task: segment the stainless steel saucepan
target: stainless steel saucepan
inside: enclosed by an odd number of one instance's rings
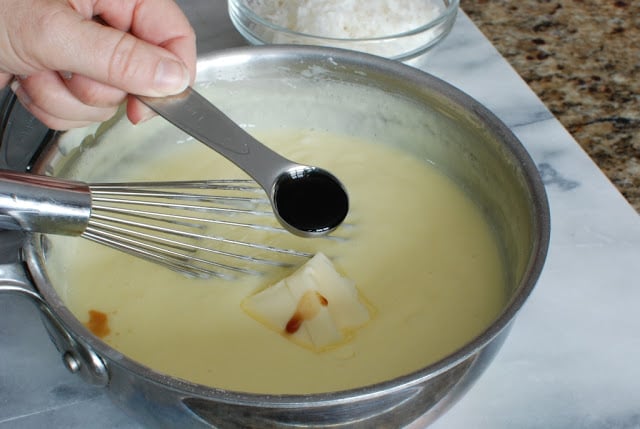
[[[40,309],[43,321],[67,368],[88,382],[106,388],[113,400],[151,427],[189,428],[350,427],[360,428],[404,427],[419,419],[423,423],[433,421],[459,399],[485,369],[507,336],[511,323],[533,288],[544,263],[549,240],[549,211],[544,189],[532,159],[507,127],[479,103],[441,80],[403,64],[364,54],[323,48],[274,46],[231,49],[200,59],[198,81],[212,87],[217,96],[216,104],[238,122],[253,126],[301,126],[383,139],[448,173],[476,202],[491,223],[500,244],[507,272],[509,300],[500,315],[488,328],[463,347],[435,363],[402,377],[347,391],[305,395],[268,395],[243,393],[199,385],[158,373],[119,353],[91,334],[66,308],[47,272],[48,237],[37,234],[28,235],[20,246],[18,262],[0,265],[0,291],[29,299]],[[125,119],[116,118],[104,124],[63,133],[34,133],[28,127],[1,142],[2,146],[20,145],[25,137],[45,139],[32,163],[32,172],[92,181],[102,178],[101,165],[115,159],[134,163],[143,151],[162,150],[142,140],[138,146],[114,141],[102,145],[100,135],[130,126]],[[9,108],[4,123],[11,122]]]

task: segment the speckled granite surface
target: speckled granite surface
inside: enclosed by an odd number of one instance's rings
[[[537,94],[635,208],[640,211],[640,2],[635,0],[616,1],[609,0],[461,0],[461,7]]]

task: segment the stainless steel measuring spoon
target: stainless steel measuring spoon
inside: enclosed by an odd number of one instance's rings
[[[296,235],[308,237],[325,235],[336,229],[346,217],[349,207],[349,200],[344,186],[334,175],[321,168],[296,163],[280,155],[254,138],[193,88],[190,87],[178,95],[158,98],[137,96],[142,102],[174,125],[224,156],[251,176],[266,192],[270,200],[275,215],[284,228]]]

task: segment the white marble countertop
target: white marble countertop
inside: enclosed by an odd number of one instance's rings
[[[464,398],[431,427],[439,429],[586,428],[630,429],[640,427],[640,318],[636,313],[640,300],[640,218],[553,116],[465,15],[461,13],[450,36],[430,55],[415,65],[455,85],[487,106],[511,128],[529,151],[542,173],[550,201],[552,226],[551,245],[546,265],[536,288],[518,317],[508,339],[491,366]],[[0,429],[61,428],[141,428],[113,405],[102,389],[87,385],[64,368],[54,347],[49,341],[34,306],[14,296],[1,296],[0,301]],[[228,46],[241,45],[243,41],[228,21],[223,0],[181,0],[181,4],[197,29],[201,53]]]

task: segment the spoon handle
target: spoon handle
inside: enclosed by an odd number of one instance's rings
[[[284,171],[298,165],[283,157],[254,138],[204,97],[189,86],[185,91],[177,95],[159,98],[142,96],[136,97],[161,116],[177,127],[227,158],[247,173],[270,195],[277,177]]]

